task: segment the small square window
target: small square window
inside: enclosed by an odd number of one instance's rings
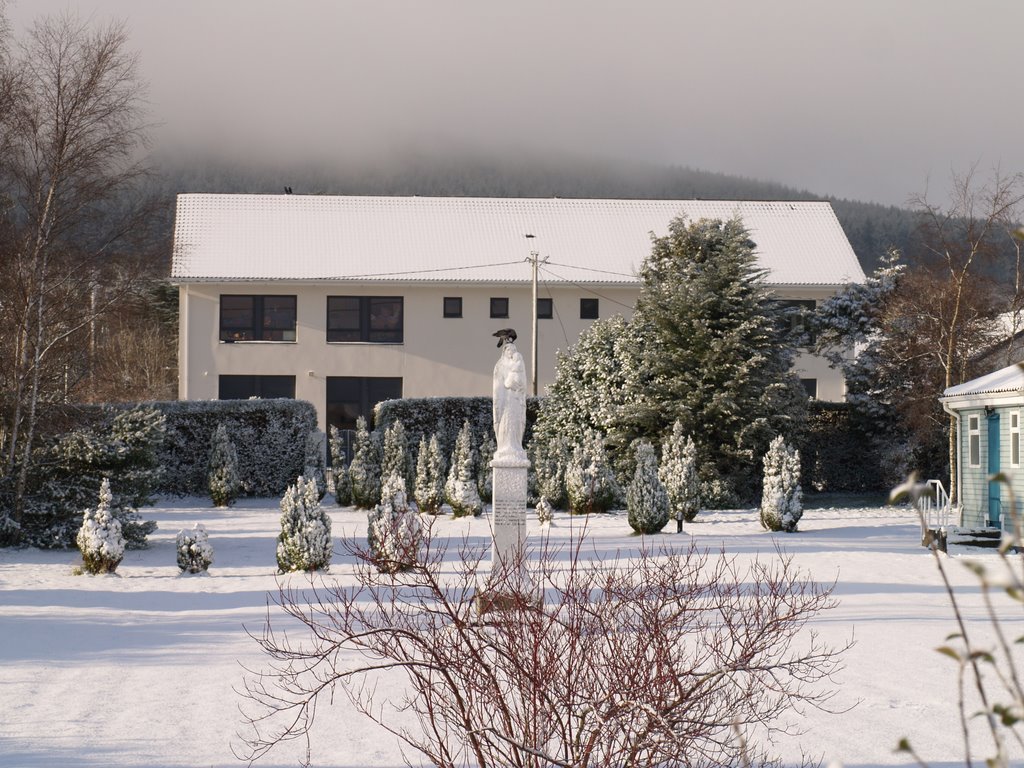
[[[599,319],[599,300],[595,298],[582,298],[580,301],[580,319]]]
[[[443,302],[443,318],[461,318],[463,314],[462,297],[444,297]]]
[[[490,318],[509,318],[509,301],[507,297],[495,298],[490,298]]]
[[[551,319],[553,316],[553,300],[550,298],[537,298],[537,319]]]
[[[818,383],[816,378],[801,378],[800,382],[809,398],[813,399],[817,398]]]

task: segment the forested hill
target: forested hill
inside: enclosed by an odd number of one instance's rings
[[[173,196],[180,192],[239,193],[282,193],[287,185],[297,194],[326,194],[657,199],[716,199],[821,200],[829,198],[775,183],[681,167],[660,167],[617,163],[550,160],[524,163],[511,161],[414,158],[371,168],[281,167],[257,163],[231,166],[215,162],[159,162],[150,190],[168,201],[168,226],[173,215]],[[845,200],[830,201],[866,273],[871,272],[890,246],[909,251],[914,237],[915,217],[911,211],[896,207]]]

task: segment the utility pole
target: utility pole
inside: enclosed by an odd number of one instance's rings
[[[538,393],[538,319],[537,315],[538,291],[538,263],[546,263],[548,257],[540,260],[538,251],[531,249],[530,256],[527,260],[531,263],[532,269],[532,356],[531,383],[531,393],[535,398]],[[536,236],[526,233],[525,238],[532,240]]]

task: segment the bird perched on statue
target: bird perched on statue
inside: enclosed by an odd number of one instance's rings
[[[498,338],[497,348],[501,348],[504,343],[513,343],[517,338],[516,330],[509,328],[496,331],[493,336]]]

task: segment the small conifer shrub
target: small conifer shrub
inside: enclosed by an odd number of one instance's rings
[[[98,502],[96,509],[86,509],[83,513],[83,523],[77,534],[76,541],[83,558],[84,570],[91,574],[114,573],[124,556],[125,543],[120,522],[114,517],[111,511],[112,496],[108,479],[104,478],[101,483]]]
[[[489,503],[493,500],[493,470],[491,465],[497,446],[493,436],[489,435],[481,444],[479,453],[477,475],[477,490],[482,502]]]
[[[635,532],[646,535],[660,532],[669,520],[669,497],[658,475],[657,459],[653,446],[645,440],[641,440],[636,447],[636,467],[632,481],[628,487],[626,497],[627,501],[628,521]]]
[[[445,485],[445,496],[448,503],[452,508],[454,517],[481,515],[482,504],[477,487],[477,480],[475,471],[476,455],[472,442],[472,435],[470,425],[467,419],[457,437],[447,481]]]
[[[326,476],[326,466],[323,447],[323,433],[316,430],[307,433],[304,457],[304,470],[303,475],[308,481],[312,480],[317,484],[318,500],[322,500],[327,491]]]
[[[670,503],[670,518],[677,520],[677,532],[681,532],[683,521],[692,522],[696,517],[701,507],[700,480],[698,473],[696,449],[694,441],[684,433],[681,421],[674,422],[672,433],[663,445],[662,461],[659,468],[659,476],[668,494]]]
[[[608,460],[602,435],[598,432],[591,430],[585,434],[580,445],[575,446],[572,457],[565,472],[565,481],[569,511],[573,514],[587,514],[595,512],[605,512],[612,508],[619,497],[620,489]]]
[[[411,570],[418,560],[422,539],[422,531],[418,516],[408,502],[404,482],[397,472],[392,472],[383,485],[380,502],[368,515],[368,544],[371,560],[382,573],[394,573]]]
[[[380,501],[381,485],[381,460],[379,446],[368,430],[365,418],[359,417],[357,421],[356,442],[353,459],[349,467],[349,475],[351,483],[352,502],[358,509],[371,509]]]
[[[212,436],[208,472],[208,486],[211,500],[216,507],[227,507],[234,503],[241,490],[241,484],[236,449],[223,423],[218,425]]]
[[[213,550],[204,526],[200,523],[196,523],[190,530],[181,529],[176,536],[177,564],[180,570],[191,574],[205,573],[213,562]]]
[[[288,487],[280,502],[281,516],[281,532],[278,538],[277,553],[277,562],[280,572],[327,570],[333,551],[330,519],[319,503],[318,492],[315,481],[300,476],[294,485]]]
[[[772,441],[764,458],[763,490],[760,517],[762,525],[765,529],[773,531],[795,532],[802,513],[802,490],[800,484],[800,461],[799,452],[785,443],[780,434]]]
[[[427,441],[425,437],[421,438],[420,448],[417,460],[417,470],[414,497],[421,511],[430,514],[439,514],[445,501],[445,493],[446,469],[436,433]]]
[[[401,421],[395,421],[384,430],[382,457],[380,467],[380,476],[382,481],[393,473],[398,473],[405,483],[407,489],[414,487],[415,475],[405,429]]]
[[[548,501],[546,497],[542,496],[537,503],[536,508],[536,512],[539,523],[542,527],[546,527],[552,524],[553,520],[553,507]]]
[[[352,504],[352,490],[348,467],[346,463],[346,455],[342,436],[337,427],[331,425],[329,445],[331,455],[332,479],[335,501],[338,506],[347,506]]]

